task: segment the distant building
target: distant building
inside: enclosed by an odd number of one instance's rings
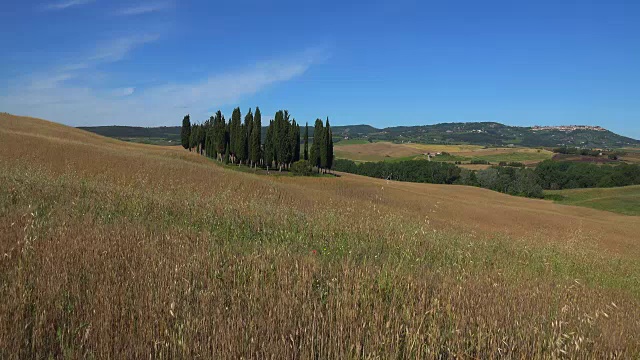
[[[566,132],[571,132],[577,130],[582,130],[603,131],[607,131],[606,129],[599,126],[577,125],[573,125],[551,126],[540,126],[536,125],[531,128],[532,132],[533,131],[556,130]]]

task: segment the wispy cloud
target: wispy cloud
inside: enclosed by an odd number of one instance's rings
[[[133,95],[135,91],[135,87],[125,87],[127,88],[122,88],[116,89],[112,92],[114,96],[124,97]]]
[[[135,48],[142,45],[156,41],[159,37],[158,35],[142,34],[140,35],[135,35],[116,39],[104,44],[100,45],[90,60],[104,62],[114,62],[122,60],[127,54]]]
[[[48,10],[59,10],[66,9],[72,7],[86,4],[94,2],[96,0],[69,0],[65,1],[47,4],[43,6],[43,9]]]
[[[0,108],[9,112],[40,117],[73,125],[105,124],[167,125],[174,122],[188,112],[196,118],[207,118],[210,114],[210,110],[239,102],[244,98],[261,91],[270,86],[289,81],[304,74],[310,67],[326,58],[326,52],[310,50],[295,54],[291,54],[285,58],[259,62],[252,65],[225,72],[211,74],[200,81],[173,83],[144,88],[125,86],[109,90],[71,85],[76,82],[49,81],[47,87],[19,87],[10,89],[7,96],[0,96]]]
[[[75,79],[82,78],[86,79],[99,77],[100,73],[95,70],[102,64],[111,63],[123,60],[132,51],[136,48],[148,43],[155,41],[159,38],[157,35],[140,34],[111,40],[101,44],[91,54],[84,56],[78,56],[77,62],[59,66],[41,71],[34,71],[21,81],[23,85],[35,90],[40,90],[64,88],[65,82]]]
[[[152,3],[140,4],[125,8],[117,12],[118,15],[129,16],[145,14],[155,12],[157,12],[168,9],[172,4],[171,2],[156,2]]]

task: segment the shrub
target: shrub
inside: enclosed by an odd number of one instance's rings
[[[291,173],[297,176],[310,176],[312,173],[312,168],[310,163],[306,160],[301,160],[294,162],[291,166]]]

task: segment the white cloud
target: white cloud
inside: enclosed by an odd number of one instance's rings
[[[47,4],[42,7],[46,10],[60,10],[69,8],[75,6],[82,5],[94,2],[96,0],[69,0],[65,1]]]
[[[0,96],[0,110],[12,113],[39,117],[72,125],[107,124],[130,124],[150,126],[157,125],[167,125],[175,122],[187,113],[191,113],[196,119],[209,117],[209,110],[238,102],[244,97],[254,94],[271,85],[288,81],[305,73],[313,64],[323,60],[326,53],[316,50],[312,50],[289,56],[283,60],[268,61],[232,71],[212,74],[201,81],[168,84],[147,88],[135,88],[131,87],[117,88],[106,91],[86,86],[73,86],[62,79],[54,79],[44,83],[52,86],[21,86],[10,88],[7,96]],[[107,57],[113,59],[119,57]]]
[[[166,9],[171,6],[171,2],[156,2],[154,3],[140,4],[126,8],[120,10],[117,14],[125,16],[129,16],[138,15],[155,12],[161,11]]]

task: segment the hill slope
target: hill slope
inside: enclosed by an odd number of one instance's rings
[[[331,127],[336,138],[370,138],[376,140],[403,142],[408,141],[429,144],[470,144],[486,146],[505,146],[510,144],[531,147],[547,147],[574,146],[590,148],[605,148],[640,147],[640,141],[619,135],[607,130],[602,131],[581,129],[570,131],[547,129],[538,130],[530,127],[509,126],[493,122],[471,122],[467,123],[447,123],[419,126],[401,126],[378,129],[368,125],[352,125]],[[100,135],[124,139],[136,139],[163,138],[168,141],[179,142],[180,127],[168,127],[150,128],[115,126],[102,126],[100,127],[84,127],[80,128]],[[314,136],[312,123],[310,129],[310,136]],[[263,138],[266,131],[264,126],[263,131]]]
[[[115,358],[168,357],[386,358],[503,357],[505,342],[512,357],[602,357],[612,353],[632,359],[640,353],[640,253],[637,239],[640,223],[633,217],[505,195],[476,188],[390,182],[350,175],[335,178],[302,178],[253,175],[219,167],[213,161],[178,148],[126,143],[38,119],[0,115],[0,274],[3,284],[0,288],[0,358],[86,357]]]
[[[640,186],[624,186],[626,187],[606,188],[580,189],[573,189],[549,191],[545,191],[545,197],[556,202],[564,204],[588,207],[596,209],[618,212],[622,214],[640,216]]]

